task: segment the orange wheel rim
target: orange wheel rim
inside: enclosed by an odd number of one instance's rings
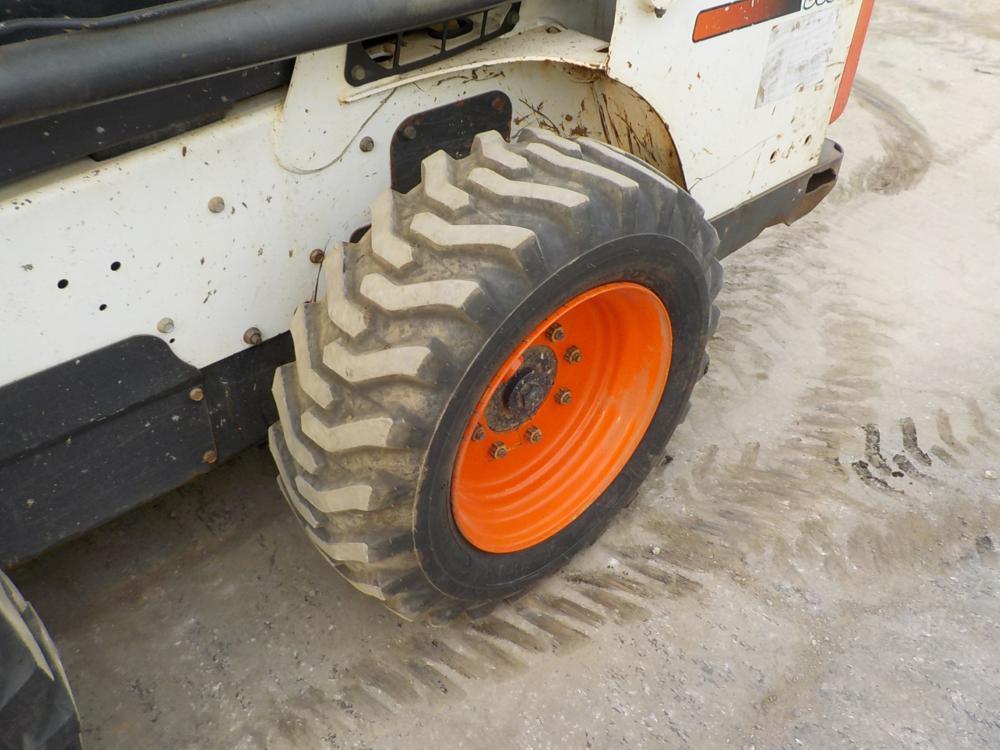
[[[672,353],[672,335],[669,314],[660,299],[648,288],[628,281],[599,286],[574,298],[558,309],[522,340],[493,376],[465,429],[452,476],[452,512],[459,530],[472,545],[491,553],[514,553],[541,543],[571,524],[608,488],[633,455],[655,415],[667,381]]]

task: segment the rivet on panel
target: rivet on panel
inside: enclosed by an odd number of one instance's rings
[[[259,345],[262,341],[262,334],[259,328],[255,327],[251,327],[246,330],[243,336],[243,339],[246,344],[253,346]]]

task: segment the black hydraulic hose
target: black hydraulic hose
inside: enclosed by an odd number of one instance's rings
[[[82,30],[0,46],[0,126],[7,125],[145,91],[291,57],[310,51],[416,27],[483,10],[499,3],[480,0],[241,0],[205,7],[191,12],[162,15],[121,27]]]
[[[179,13],[189,12],[213,5],[220,4],[228,0],[177,0],[137,10],[119,13],[107,16],[82,18],[78,17],[33,17],[19,18],[8,21],[0,21],[0,44],[13,42],[66,32],[82,30],[96,30],[117,28]]]

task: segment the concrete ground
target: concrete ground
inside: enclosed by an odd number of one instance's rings
[[[669,446],[673,460],[654,472],[637,501],[601,541],[566,571],[477,624],[432,629],[400,622],[341,581],[306,543],[275,489],[268,455],[255,450],[209,476],[48,555],[13,574],[60,643],[91,748],[335,748],[339,747],[650,748],[983,748],[1000,746],[1000,195],[1000,12],[992,2],[880,0],[853,104],[833,133],[848,151],[842,183],[822,208],[792,228],[772,230],[728,261],[721,330],[711,345],[713,369],[699,388],[690,418]]]

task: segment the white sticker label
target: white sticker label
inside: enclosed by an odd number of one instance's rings
[[[801,89],[813,86],[824,79],[826,67],[831,59],[838,18],[838,10],[834,8],[802,17],[797,17],[775,24],[772,28],[757,98],[757,107],[780,100]]]

